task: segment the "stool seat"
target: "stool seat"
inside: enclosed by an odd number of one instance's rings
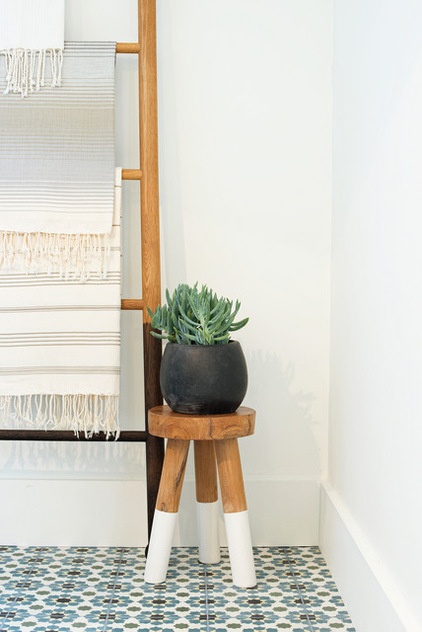
[[[195,476],[199,540],[199,560],[206,564],[217,563],[220,558],[217,506],[218,497],[217,468],[219,477],[233,583],[240,587],[255,587],[256,580],[245,492],[237,438],[253,435],[255,425],[255,410],[241,406],[235,413],[214,415],[195,415],[175,413],[167,406],[157,406],[148,411],[148,429],[150,434],[167,439],[166,451],[157,499],[144,577],[147,583],[165,582],[184,477],[190,440],[194,440]]]
[[[241,407],[233,413],[209,416],[201,415],[190,415],[173,412],[168,406],[158,406],[150,409],[148,417],[148,427],[149,433],[157,437],[187,440],[220,440],[248,436],[254,434],[255,422],[255,412],[252,408]]]

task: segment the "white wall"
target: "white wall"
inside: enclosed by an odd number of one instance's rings
[[[181,0],[159,2],[159,57],[161,200],[165,284],[172,288],[181,281],[207,283],[219,293],[242,300],[242,316],[250,315],[250,324],[238,334],[248,360],[250,384],[245,402],[258,410],[256,436],[240,441],[255,543],[316,543],[319,477],[326,460],[326,431],[328,388],[328,330],[331,168],[331,2],[262,0]]]
[[[422,319],[421,271],[422,193],[420,169],[422,162],[422,43],[420,32],[422,5],[416,2],[357,0],[334,3],[334,166],[332,296],[330,467],[323,496],[322,545],[359,632],[396,632],[421,630],[422,561],[422,459],[421,391]]]
[[[328,348],[331,170],[331,0],[159,0],[158,5],[158,41],[161,203],[163,258],[163,286],[199,280],[223,294],[242,300],[242,316],[250,315],[250,325],[239,334],[249,364],[250,386],[245,403],[258,409],[256,436],[240,442],[255,544],[315,544],[318,537],[319,479],[326,465],[328,401]],[[0,447],[0,500],[4,508],[14,494],[13,508],[0,518],[0,540],[11,542],[88,543],[133,544],[145,542],[145,518],[138,514],[144,503],[143,446],[33,446],[14,444]],[[67,38],[132,40],[136,38],[135,0],[67,0]],[[124,166],[136,166],[136,135],[134,122],[136,97],[134,60],[118,58],[118,157]],[[143,396],[139,391],[140,323],[125,314],[124,330],[122,407],[125,427],[139,427]],[[136,233],[136,185],[125,184],[125,208],[131,218],[125,232],[125,245],[134,248],[133,237]],[[125,296],[139,293],[138,259],[134,256],[125,263]],[[74,510],[57,518],[57,482],[66,479],[62,492]],[[90,508],[98,489],[108,500],[109,522]],[[181,521],[179,542],[194,543],[196,539],[185,510]],[[34,494],[36,518],[30,524],[26,519],[28,494]],[[192,485],[190,474],[182,503],[188,508]],[[49,515],[56,515],[53,528],[42,527]],[[115,513],[122,515],[121,528],[115,525]]]

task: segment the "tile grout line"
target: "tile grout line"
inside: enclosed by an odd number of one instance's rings
[[[206,623],[206,632],[210,632],[209,622],[209,610],[208,589],[208,579],[207,570],[208,572],[207,564],[204,564],[204,579],[205,597],[205,601]]]
[[[300,598],[302,609],[306,617],[306,621],[308,625],[310,632],[315,632],[315,629],[309,617],[309,611],[307,605],[304,601],[304,599],[299,583],[296,578],[294,574],[294,569],[291,560],[288,546],[286,552],[286,556],[289,563],[289,569],[292,575],[295,586]]]
[[[114,598],[116,591],[116,586],[118,579],[120,575],[120,570],[122,565],[123,557],[126,551],[123,546],[120,553],[118,565],[116,570],[110,597],[108,603],[106,615],[103,628],[100,632],[106,632],[110,622],[109,617],[111,611]]]
[[[262,602],[260,594],[259,581],[258,575],[256,572],[256,586],[248,589],[246,589],[251,591],[248,597],[248,603],[251,614],[251,620],[255,626],[259,626],[258,630],[266,630],[266,619],[264,611],[262,606]],[[256,558],[258,554],[257,547],[253,547],[253,552],[255,568],[256,568]],[[254,610],[258,611],[259,619],[252,619]],[[259,601],[259,603],[254,603],[252,608],[249,600],[254,599]]]

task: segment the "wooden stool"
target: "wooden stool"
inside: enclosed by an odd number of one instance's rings
[[[195,474],[199,535],[199,560],[204,563],[217,563],[220,558],[217,506],[218,497],[216,463],[218,468],[233,583],[241,587],[255,587],[256,580],[246,500],[237,438],[254,434],[255,411],[241,406],[235,413],[224,415],[192,415],[175,413],[166,406],[157,406],[150,410],[148,416],[150,434],[168,439],[149,546],[144,578],[149,583],[165,582],[183,482],[190,440],[194,440]]]

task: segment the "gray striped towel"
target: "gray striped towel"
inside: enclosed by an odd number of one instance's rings
[[[69,43],[65,45],[63,68],[63,84],[59,91],[48,87],[25,100],[14,94],[0,97],[0,417],[4,427],[32,427],[50,429],[70,429],[90,435],[95,432],[118,433],[118,413],[120,334],[120,241],[118,221],[120,210],[120,181],[115,185],[114,128],[114,73],[115,43]]]
[[[17,271],[0,273],[0,418],[3,427],[72,430],[76,433],[83,432],[88,436],[101,431],[118,434],[118,409],[120,350],[120,222],[121,170],[116,170],[115,209],[111,236],[109,270],[106,277],[90,276],[83,282],[75,278],[66,279],[57,272],[50,273],[46,271],[32,274]]]
[[[0,96],[0,267],[7,269],[24,269],[30,272],[46,269],[66,275],[71,271],[82,278],[90,271],[105,274],[107,254],[113,214],[114,150],[114,79],[115,43],[111,42],[65,43],[63,66],[63,84],[60,90],[46,88],[24,100],[17,95]],[[0,56],[0,75],[4,61]],[[4,79],[0,90],[6,86]]]
[[[0,0],[0,51],[4,56],[5,65],[2,75],[6,82],[4,94],[17,93],[23,97],[47,84],[53,87],[61,85],[61,77],[62,57],[64,41],[64,0]],[[46,83],[46,68],[51,72],[51,76]]]

